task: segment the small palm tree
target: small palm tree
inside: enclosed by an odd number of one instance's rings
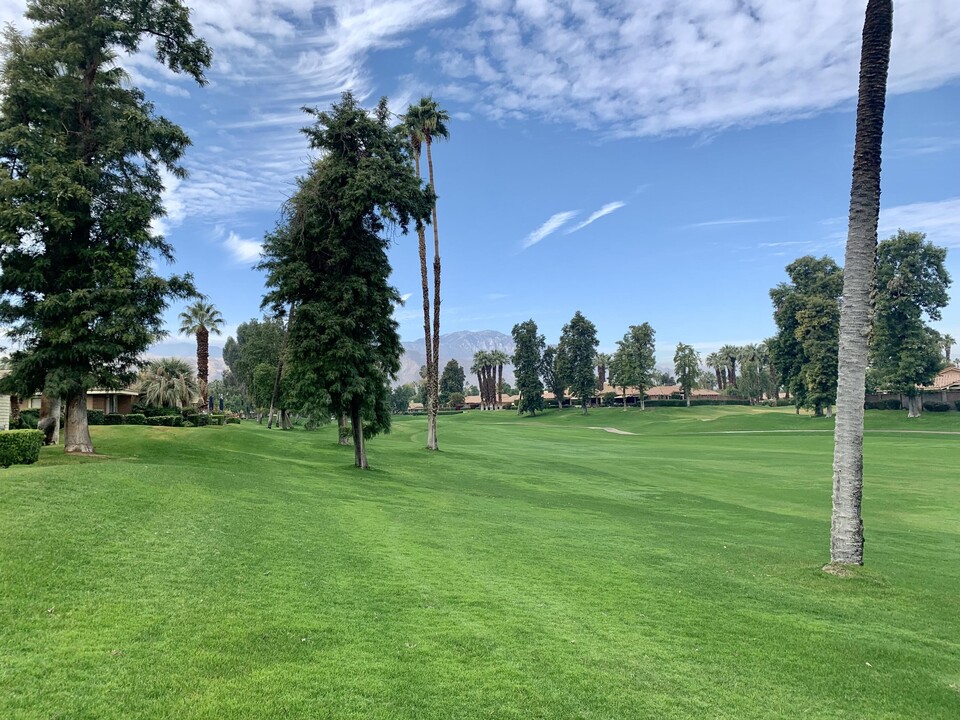
[[[152,406],[181,408],[194,404],[199,396],[199,385],[188,362],[178,358],[161,358],[150,362],[140,375],[136,387],[145,405]]]
[[[510,356],[504,352],[499,350],[490,351],[488,358],[491,365],[491,371],[495,370],[497,375],[496,382],[496,409],[502,409],[502,389],[503,383],[502,379],[503,373],[503,365],[510,362]]]
[[[953,346],[956,344],[956,340],[949,334],[944,334],[942,337],[942,344],[946,363],[951,364],[951,355]]]
[[[180,313],[179,318],[181,322],[179,332],[184,335],[195,335],[197,340],[197,377],[199,381],[199,389],[201,397],[205,397],[207,389],[209,349],[209,333],[221,335],[221,327],[225,322],[221,314],[213,304],[198,300]]]

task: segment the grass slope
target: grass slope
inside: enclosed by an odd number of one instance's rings
[[[831,422],[772,409],[681,408],[519,418],[507,412],[441,417],[441,454],[423,452],[425,420],[400,418],[390,436],[370,442],[371,473],[352,469],[352,449],[335,446],[335,427],[312,433],[267,431],[253,424],[199,429],[94,427],[98,459],[67,458],[46,448],[39,464],[0,472],[0,718],[484,718],[956,718],[960,716],[960,500],[957,487],[960,434],[959,416],[951,413],[908,422],[901,414],[868,413],[864,509],[868,566],[847,580],[828,576],[818,569],[829,557]],[[613,427],[636,435],[617,435],[593,428]]]

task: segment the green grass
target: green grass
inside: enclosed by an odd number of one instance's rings
[[[425,419],[399,418],[391,435],[370,442],[371,473],[352,469],[352,449],[335,446],[336,428],[282,433],[247,424],[221,428],[93,427],[99,458],[78,459],[44,448],[40,464],[0,471],[0,717],[5,718],[949,718],[960,718],[960,433],[960,414],[927,415],[909,423],[902,413],[868,412],[865,497],[866,567],[845,580],[820,572],[829,555],[831,421],[793,414],[789,409],[673,408],[644,411],[554,412],[534,419],[480,412],[441,418],[441,454],[423,452]],[[636,435],[616,435],[589,427],[614,427]]]

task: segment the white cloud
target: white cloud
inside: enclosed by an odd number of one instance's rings
[[[522,249],[525,249],[539,242],[557,230],[567,222],[578,214],[579,211],[564,211],[553,215],[537,229],[529,234],[523,243]]]
[[[750,224],[773,222],[783,219],[779,217],[762,217],[758,218],[741,218],[721,219],[690,224],[683,226],[685,228],[694,228],[718,226]]]
[[[908,231],[921,231],[927,234],[927,239],[937,245],[949,247],[960,247],[960,197],[941,201],[916,203],[881,209],[878,235],[882,239],[896,233],[901,228]]]
[[[495,118],[547,117],[616,136],[654,135],[680,131],[699,131],[801,117],[854,101],[857,92],[860,45],[865,3],[830,0],[726,0],[648,0],[642,3],[612,3],[601,0],[539,0],[512,4],[479,2],[469,25],[445,31],[445,49],[432,55],[450,77],[479,88],[478,108]],[[960,76],[960,3],[937,0],[914,0],[897,4],[889,87],[892,94],[936,87]]]
[[[260,259],[263,246],[261,242],[242,238],[234,232],[232,230],[223,242],[224,247],[229,251],[235,261],[239,263],[250,264]]]
[[[599,219],[625,206],[626,203],[619,201],[615,201],[606,204],[600,209],[591,214],[586,220],[578,224],[566,231],[567,234],[576,232],[584,228]]]

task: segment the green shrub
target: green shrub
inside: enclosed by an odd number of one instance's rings
[[[225,424],[224,423],[225,415],[221,414],[209,414],[209,424],[217,426],[221,426]]]
[[[133,409],[136,413],[141,413],[148,418],[154,417],[177,416],[181,416],[182,412],[179,408],[167,407],[144,406],[140,404],[134,404]]]
[[[130,425],[147,425],[147,419],[144,414],[138,413],[133,413],[126,416],[125,420],[125,424]]]
[[[87,417],[88,425],[102,425],[106,424],[106,415],[103,411],[97,410],[87,410]]]
[[[888,400],[871,401],[865,402],[864,405],[865,409],[882,410],[902,410],[900,399],[886,399]]]
[[[240,424],[242,420],[238,417],[227,417],[225,421],[226,424]]]
[[[39,418],[39,410],[34,409],[20,410],[20,421],[18,427],[10,429],[37,429]]]
[[[109,425],[120,425],[124,424],[124,415],[117,413],[110,413],[105,415],[104,420],[104,424]]]
[[[18,464],[33,464],[39,459],[39,455],[44,439],[44,433],[34,429],[0,431],[0,467],[7,467]]]
[[[948,412],[950,409],[950,404],[945,402],[933,401],[923,402],[922,406],[925,411],[932,412]]]
[[[960,411],[960,400],[957,400],[955,404],[957,410]]]
[[[195,417],[195,427],[204,427],[210,424],[210,416],[206,414],[197,414]]]

